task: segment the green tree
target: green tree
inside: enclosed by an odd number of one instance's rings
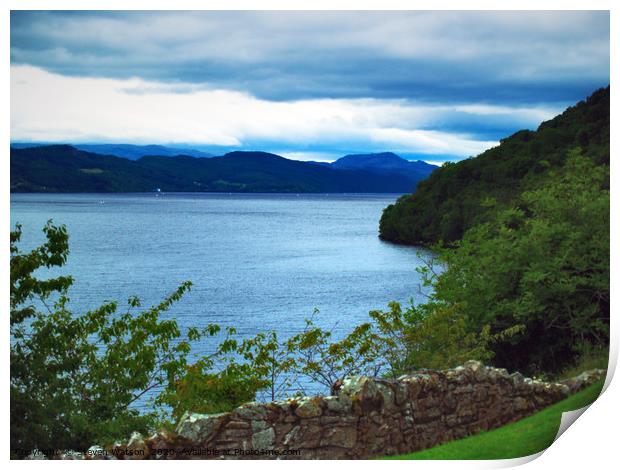
[[[257,392],[267,386],[251,368],[233,361],[230,366],[215,372],[210,361],[199,360],[194,363],[186,365],[172,387],[168,387],[160,393],[155,401],[162,411],[164,422],[169,427],[175,426],[186,412],[205,413],[209,414],[229,411],[244,403],[254,400]],[[168,414],[167,409],[171,410]]]
[[[467,319],[469,331],[473,331],[483,325],[491,325],[492,334],[520,324],[523,328],[520,333],[497,343],[492,347],[498,364],[517,370],[555,372],[570,364],[586,343],[601,347],[608,342],[609,301],[609,167],[596,164],[581,155],[579,149],[570,152],[564,168],[551,172],[545,185],[538,189],[522,193],[514,207],[500,211],[492,221],[469,229],[456,250],[444,250],[442,256],[448,268],[435,281],[435,300],[448,305],[459,305]]]
[[[370,312],[375,330],[374,340],[378,350],[377,354],[383,366],[382,371],[383,375],[392,378],[424,368],[442,369],[454,367],[470,359],[486,361],[493,356],[488,346],[494,339],[489,332],[489,327],[485,326],[476,331],[469,331],[465,317],[458,305],[444,305],[434,302],[430,302],[417,306],[411,302],[404,311],[398,302],[390,302],[388,311],[374,311]]]
[[[10,381],[11,407],[11,451],[18,452],[34,449],[83,449],[95,443],[104,443],[116,438],[126,438],[133,431],[147,432],[155,426],[155,413],[140,414],[133,405],[148,392],[162,389],[173,390],[187,369],[191,341],[217,334],[219,327],[211,325],[200,331],[193,327],[183,336],[175,320],[162,319],[162,314],[191,288],[191,282],[184,283],[158,305],[140,311],[139,299],[131,298],[125,311],[119,313],[116,302],[109,302],[94,310],[78,315],[69,310],[67,292],[73,281],[71,277],[63,276],[45,280],[38,279],[35,274],[39,268],[61,267],[66,261],[69,249],[67,232],[64,226],[54,226],[50,221],[43,230],[48,241],[30,252],[22,253],[18,247],[22,232],[19,224],[11,234],[10,289],[11,376]]]

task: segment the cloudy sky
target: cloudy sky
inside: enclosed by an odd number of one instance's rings
[[[394,151],[409,158],[437,162],[462,159],[495,145],[498,140],[522,128],[532,128],[609,82],[609,12],[71,12],[28,12],[11,13],[11,141],[185,144],[219,153],[235,149],[262,149],[297,159],[331,160],[352,152]]]

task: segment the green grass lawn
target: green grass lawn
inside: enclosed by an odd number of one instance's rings
[[[504,459],[521,457],[537,453],[550,446],[558,431],[561,419],[562,412],[579,409],[595,401],[601,391],[604,381],[600,381],[572,396],[547,408],[536,414],[502,427],[428,449],[405,455],[388,457],[388,459],[424,460],[471,459]]]

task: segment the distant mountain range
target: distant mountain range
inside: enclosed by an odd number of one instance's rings
[[[158,189],[164,192],[378,192],[400,193],[413,191],[419,181],[428,177],[437,167],[420,161],[410,162],[392,153],[348,155],[332,163],[321,164],[291,160],[267,152],[231,152],[219,157],[201,158],[209,155],[170,155],[171,148],[158,146],[104,145],[90,145],[86,147],[101,149],[102,153],[84,150],[85,146],[57,145],[42,145],[27,147],[23,144],[11,144],[11,192],[146,192]],[[128,152],[135,156],[139,151],[166,149],[165,155],[148,155],[137,157],[114,156],[111,152]]]
[[[208,158],[213,156],[212,154],[191,148],[179,147],[171,147],[159,145],[143,145],[121,144],[72,144],[72,146],[80,150],[105,155],[111,155],[132,160],[136,160],[144,156],[154,155],[159,156],[169,156],[186,155],[201,158]],[[23,143],[11,143],[11,148],[29,148],[37,146],[46,146],[49,144]]]

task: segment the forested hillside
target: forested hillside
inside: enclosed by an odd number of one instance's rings
[[[434,247],[442,266],[439,272],[431,266],[425,271],[434,289],[430,305],[431,316],[447,308],[453,312],[452,322],[461,320],[470,334],[489,333],[493,339],[487,344],[495,365],[536,374],[556,374],[568,367],[593,363],[606,365],[609,324],[610,183],[609,179],[610,143],[610,90],[607,86],[554,119],[541,124],[536,131],[521,131],[501,141],[500,145],[474,158],[441,167],[419,186],[413,195],[404,196],[384,210],[379,233],[383,239],[410,244],[428,244]]]
[[[544,184],[551,169],[560,169],[564,165],[569,150],[580,147],[583,155],[592,160],[596,164],[608,165],[610,152],[610,120],[609,116],[610,88],[596,90],[587,100],[578,103],[553,119],[542,123],[536,131],[522,130],[501,141],[500,145],[488,150],[477,157],[445,165],[433,172],[429,178],[419,184],[414,194],[404,196],[385,209],[380,224],[380,235],[382,239],[399,243],[424,245],[439,242],[449,243],[460,239],[466,230],[482,222],[487,222],[499,209],[509,206],[522,191],[534,189]]]

